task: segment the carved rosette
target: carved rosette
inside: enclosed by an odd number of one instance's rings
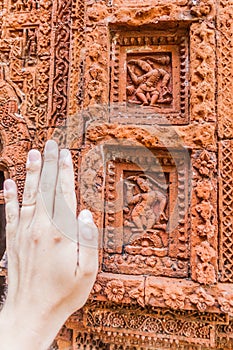
[[[67,323],[67,329],[73,329],[73,335],[72,346],[84,349],[86,345],[101,348],[111,346],[115,349],[122,349],[126,350],[138,346],[143,348],[164,349],[171,349],[178,348],[179,344],[183,346],[197,350],[200,346],[204,348],[216,348],[219,340],[218,335],[220,332],[224,341],[224,328],[230,330],[230,324],[228,327],[228,320],[225,314],[221,313],[217,314],[213,314],[206,312],[189,311],[189,312],[158,308],[144,308],[134,305],[122,307],[121,305],[92,301],[83,308],[82,312],[79,311],[72,316]],[[61,333],[61,340],[66,338]],[[64,333],[69,334],[66,329]],[[85,328],[82,326],[85,322]]]

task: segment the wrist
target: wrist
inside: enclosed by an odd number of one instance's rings
[[[47,350],[65,321],[64,316],[59,317],[59,313],[54,314],[50,313],[43,314],[34,309],[29,306],[27,309],[21,310],[18,307],[13,309],[7,302],[0,313],[0,328],[1,350]]]

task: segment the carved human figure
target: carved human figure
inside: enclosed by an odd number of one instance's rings
[[[166,194],[159,189],[161,186],[154,179],[150,178],[150,180],[141,176],[131,176],[127,178],[127,183],[126,198],[127,206],[134,205],[131,213],[131,217],[132,223],[125,219],[125,225],[131,226],[135,226],[141,231],[148,230],[152,228],[161,228],[159,221],[161,218],[166,219],[165,210],[166,205],[167,201]],[[134,195],[133,190],[136,182],[141,192]],[[152,186],[152,183],[157,186]],[[127,208],[124,210],[127,211]]]
[[[146,106],[155,106],[159,103],[170,103],[172,100],[172,95],[169,89],[170,74],[165,70],[161,68],[156,68],[154,64],[158,60],[150,58],[144,59],[133,59],[128,62],[127,70],[133,84],[128,86],[127,87],[127,92],[130,96],[134,95],[134,98],[129,100],[129,102],[139,104]],[[165,55],[164,60],[159,59],[159,63],[162,63],[166,65],[170,63],[170,57]],[[143,73],[141,75],[136,72],[136,68],[140,68]]]
[[[6,65],[0,65],[0,108],[4,114],[9,114],[16,113],[18,110],[18,105],[22,97],[22,94],[18,87],[10,80]]]
[[[37,40],[36,33],[34,29],[29,29],[28,32],[27,45],[26,43],[25,50],[25,54],[29,57],[31,58],[36,56],[37,50]]]

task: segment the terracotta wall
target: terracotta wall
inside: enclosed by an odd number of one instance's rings
[[[56,340],[58,349],[74,349],[229,349],[233,347],[233,150],[232,84],[233,60],[232,38],[233,28],[233,0],[112,0],[108,1],[58,0],[0,0],[0,23],[1,27],[0,50],[0,130],[3,147],[0,156],[0,164],[17,181],[21,192],[25,175],[24,163],[27,151],[32,146],[42,149],[46,139],[55,138],[61,147],[69,147],[72,151],[75,166],[79,207],[87,207],[93,212],[100,231],[100,254],[99,275],[87,305],[69,319]]]

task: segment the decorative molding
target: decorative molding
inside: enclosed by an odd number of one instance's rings
[[[233,138],[233,123],[232,112],[233,98],[232,94],[233,86],[233,23],[232,19],[233,15],[233,4],[232,0],[217,0],[217,28],[218,32],[217,39],[217,48],[218,70],[218,92],[217,96],[218,108],[218,130],[219,136],[223,139],[228,139]]]
[[[219,143],[219,164],[220,174],[219,178],[220,182],[219,192],[220,198],[219,218],[220,222],[220,280],[222,282],[229,282],[233,283],[233,246],[232,242],[233,230],[233,167],[233,140],[226,140]]]

